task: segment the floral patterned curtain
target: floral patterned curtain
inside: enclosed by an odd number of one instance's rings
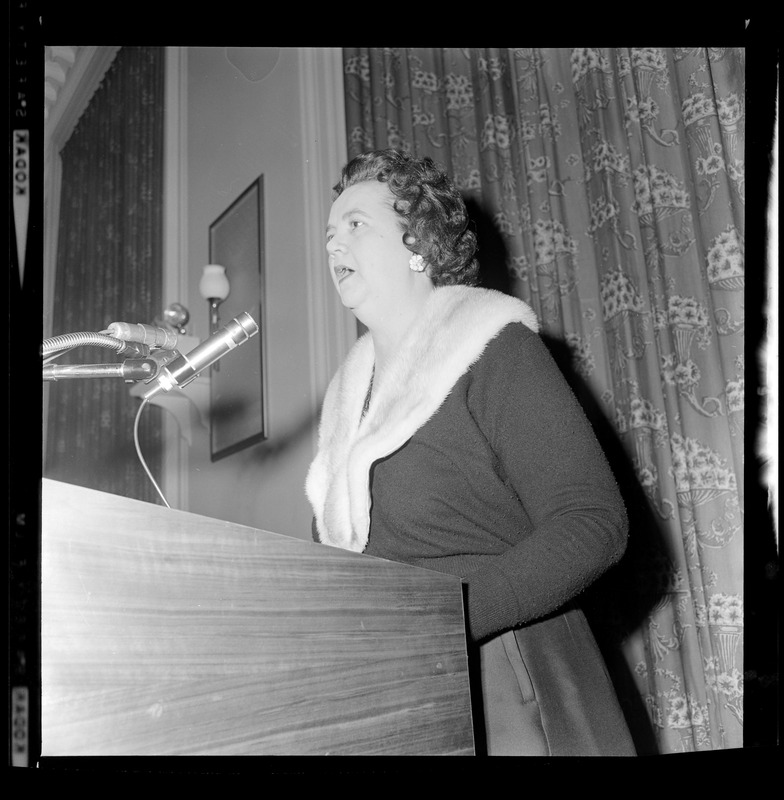
[[[629,511],[632,535],[625,559],[586,596],[586,605],[605,653],[641,754],[733,748],[743,745],[743,561],[744,215],[744,50],[731,48],[501,49],[348,48],[343,52],[350,156],[377,147],[396,147],[440,161],[464,192],[478,230],[483,281],[531,303],[542,321],[545,338],[593,422],[618,477]]]
[[[152,323],[162,308],[163,68],[162,47],[122,47],[62,151],[62,190],[52,335],[80,332],[98,332],[114,321]],[[139,400],[129,395],[129,386],[117,378],[58,381],[50,385],[44,469],[46,477],[156,503],[158,497],[137,456],[132,432]],[[143,457],[154,475],[159,477],[162,456],[161,409],[148,405],[139,422],[139,441]],[[57,360],[63,364],[119,363],[123,358],[110,351],[94,347],[79,347]]]

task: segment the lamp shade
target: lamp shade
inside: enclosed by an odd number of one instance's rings
[[[202,276],[199,283],[199,290],[202,297],[206,300],[215,300],[224,301],[229,294],[230,290],[230,285],[226,273],[225,267],[218,265],[211,264],[204,267]]]

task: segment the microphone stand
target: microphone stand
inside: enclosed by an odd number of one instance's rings
[[[116,377],[122,378],[126,383],[151,382],[164,366],[183,356],[175,349],[162,349],[135,341],[129,341],[102,334],[78,333],[44,341],[42,355],[49,354],[56,359],[58,349],[62,353],[75,347],[91,345],[105,347],[130,355],[120,364],[105,363],[97,364],[43,364],[43,381],[55,382],[59,380],[74,379]],[[134,427],[134,440],[140,461],[146,473],[165,505],[170,506],[145,461],[139,445],[138,426],[141,412],[149,400],[145,396],[137,412]],[[147,336],[147,330],[142,325],[142,335]],[[168,341],[163,339],[161,345]],[[120,333],[126,332],[120,328]]]
[[[151,353],[149,346],[131,342],[117,342],[123,346],[123,351],[128,351],[135,357],[127,358],[120,364],[103,363],[99,364],[48,364],[43,366],[43,382],[53,382],[61,380],[115,377],[121,378],[127,383],[148,382],[155,378],[161,368],[181,355],[178,350],[156,350]]]

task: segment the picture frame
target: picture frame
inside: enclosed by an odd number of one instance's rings
[[[249,313],[259,326],[259,333],[210,367],[210,441],[211,461],[217,461],[268,438],[266,390],[265,326],[264,199],[263,174],[253,181],[240,195],[209,227],[209,263],[224,266],[230,285],[229,295],[219,306],[220,328],[243,312]]]

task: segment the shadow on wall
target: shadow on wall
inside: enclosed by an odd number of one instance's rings
[[[664,535],[655,512],[637,479],[634,467],[612,424],[606,417],[591,389],[575,369],[572,351],[564,341],[542,333],[542,339],[582,407],[591,424],[614,474],[626,506],[629,523],[629,538],[626,552],[620,562],[599,579],[580,599],[580,604],[588,617],[614,683],[639,755],[658,754],[658,748],[652,725],[621,647],[624,640],[644,624],[647,617],[664,597],[672,564],[667,552]],[[475,200],[465,199],[479,244],[480,286],[512,294],[510,277],[507,268],[507,251],[502,238],[489,216]]]
[[[506,264],[508,254],[503,239],[489,216],[475,199],[464,197],[470,220],[469,227],[474,230],[478,242],[477,258],[480,264],[479,285],[484,288],[493,289],[508,294],[512,294],[511,281]]]

